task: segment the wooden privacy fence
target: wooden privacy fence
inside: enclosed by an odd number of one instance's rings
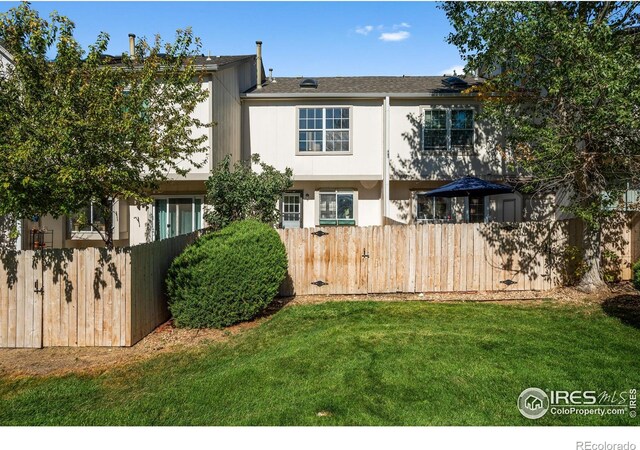
[[[565,257],[567,246],[580,247],[582,240],[581,223],[575,220],[521,223],[398,225],[366,227],[333,227],[278,230],[288,252],[288,277],[281,287],[280,295],[390,293],[490,291],[507,290],[546,290],[562,285],[574,269]],[[619,256],[617,263],[620,279],[631,279],[630,262],[638,256],[633,255],[637,233],[626,227],[608,235],[605,247]]]
[[[128,346],[133,345],[170,317],[163,287],[168,268],[172,261],[200,232],[112,251],[101,248],[36,250],[2,254],[0,264],[0,347],[105,346]]]
[[[281,287],[281,295],[490,291],[495,290],[545,290],[561,285],[573,269],[564,255],[568,246],[580,247],[582,240],[582,226],[577,220],[555,222],[538,222],[507,224],[448,224],[379,226],[375,227],[336,227],[278,230],[288,252],[289,264],[287,279]],[[0,347],[85,346],[131,346],[169,318],[164,288],[164,280],[171,261],[202,232],[112,251],[97,248],[33,251],[0,254]],[[605,234],[603,248],[615,258],[609,258],[621,279],[631,279],[630,263],[640,257],[639,220],[637,216],[632,222]]]

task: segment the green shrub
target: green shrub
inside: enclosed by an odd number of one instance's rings
[[[640,290],[640,260],[638,260],[633,266],[632,268],[633,272],[633,284],[635,288]]]
[[[233,223],[222,230],[204,235],[191,245],[173,261],[167,276],[167,287],[169,299],[169,308],[173,316],[176,326],[192,328],[223,327],[254,318],[273,300],[286,274],[287,266],[286,250],[276,230],[266,224],[251,220]]]

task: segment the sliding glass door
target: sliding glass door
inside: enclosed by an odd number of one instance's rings
[[[202,228],[202,199],[193,197],[177,197],[171,198],[155,199],[155,240],[168,238],[192,232],[198,229]]]

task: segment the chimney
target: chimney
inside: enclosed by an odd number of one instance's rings
[[[273,80],[273,68],[269,68],[269,81],[272,82]]]
[[[256,53],[257,61],[256,59],[257,73],[257,82],[256,87],[258,90],[262,89],[262,82],[263,84],[262,75],[262,41],[256,41]]]
[[[128,35],[129,39],[129,54],[131,58],[134,58],[135,56],[135,41],[136,35],[131,33]]]

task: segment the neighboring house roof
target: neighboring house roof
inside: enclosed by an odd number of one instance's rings
[[[452,87],[444,82],[449,76],[357,76],[355,77],[324,77],[314,78],[317,82],[317,88],[301,87],[300,83],[307,78],[295,77],[276,78],[272,81],[267,81],[259,90],[254,87],[245,92],[245,96],[249,97],[272,96],[285,96],[289,95],[298,96],[340,95],[361,94],[411,94],[452,95],[459,94],[468,87],[475,85],[482,83],[483,79],[476,79],[472,77],[459,77],[468,83],[467,87],[461,88]]]
[[[13,61],[13,57],[6,48],[5,46],[5,42],[1,40],[0,41],[0,55],[9,60],[9,61]]]
[[[211,56],[201,55],[195,57],[195,63],[199,66],[205,66],[206,69],[213,70],[217,70],[229,65],[230,65],[247,60],[256,59],[256,55],[237,55]],[[104,57],[109,58],[109,62],[116,65],[122,63],[122,56],[114,56],[105,54]]]

